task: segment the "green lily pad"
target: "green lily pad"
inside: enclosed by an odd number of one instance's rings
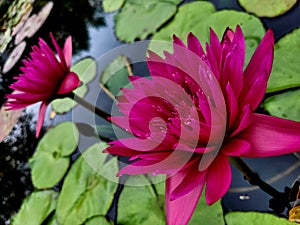
[[[15,225],[39,225],[43,223],[43,222],[50,214],[50,213],[55,210],[58,193],[54,191],[50,190],[46,190],[44,191],[40,191],[31,193],[31,195],[30,195],[24,199],[21,207],[19,211],[13,218],[12,224]]]
[[[225,218],[227,225],[242,225],[240,224],[247,225],[295,225],[295,223],[291,222],[284,218],[280,218],[274,215],[266,213],[252,212],[231,212],[227,214],[226,213]]]
[[[70,161],[69,156],[73,153],[77,146],[79,137],[79,133],[76,126],[71,122],[63,122],[58,125],[46,133],[39,143],[36,151],[29,161],[30,166],[32,171],[32,181],[35,187],[40,188],[49,188],[54,186],[63,177],[69,166]],[[67,133],[69,135],[64,135]]]
[[[268,82],[267,92],[272,92],[294,87],[300,87],[300,70],[298,57],[297,57],[300,53],[300,28],[296,29],[279,40],[275,45],[273,68]]]
[[[113,225],[113,222],[108,222],[104,216],[98,216],[94,217],[90,219],[88,219],[85,223],[85,225]]]
[[[297,0],[250,0],[252,1],[246,0],[238,0],[239,4],[248,12],[252,13],[260,17],[275,17],[283,14],[290,10],[297,2]]]
[[[172,35],[175,34],[185,42],[189,31],[199,38],[199,39],[204,47],[206,42],[209,42],[209,33],[211,28],[215,31],[219,38],[222,38],[223,34],[228,26],[235,31],[236,26],[240,25],[244,33],[246,45],[246,64],[253,54],[265,32],[264,26],[258,18],[249,14],[232,10],[223,10],[215,12],[211,3],[199,1],[187,4],[180,7],[177,15],[166,28],[162,29],[152,37],[149,49],[161,55],[163,50],[166,48],[162,48],[159,43],[154,42],[158,40],[172,42]],[[202,9],[204,16],[198,16],[202,14]]]
[[[113,12],[119,9],[124,4],[125,0],[103,0],[102,3],[103,8],[104,12],[108,13]]]
[[[95,216],[105,216],[111,205],[117,188],[117,182],[118,180],[116,176],[118,170],[117,161],[114,157],[106,163],[107,154],[101,153],[106,146],[105,144],[98,143],[88,148],[75,162],[72,166],[64,181],[57,205],[56,212],[56,217],[59,224],[74,225],[78,225],[83,223],[88,219]]]
[[[180,3],[183,0],[167,0],[163,1],[159,0],[127,0],[119,13],[115,15],[115,29],[116,35],[121,41],[132,42],[138,39],[144,39],[153,33],[175,14],[177,9],[176,5]]]
[[[134,183],[139,184],[139,183],[143,184],[147,183],[150,185],[144,186],[130,186],[125,184],[125,186],[120,196],[118,207],[118,224],[127,225],[147,225],[151,224],[160,225],[165,225],[164,199],[164,182],[159,183],[155,185],[158,196],[154,191],[146,177],[142,175],[139,176],[129,176],[127,183],[133,184]]]
[[[295,91],[290,91],[270,97],[270,98],[266,99],[262,106],[268,111],[271,115],[287,119],[294,120],[300,122],[300,90],[293,90]]]
[[[102,72],[99,80],[99,84],[101,87],[108,95],[109,96],[114,99],[120,92],[120,88],[122,88],[128,85],[129,81],[128,76],[133,74],[132,73],[131,68],[128,60],[126,56],[122,55],[116,57]]]
[[[71,71],[75,72],[79,77],[79,78],[82,82],[82,85],[75,90],[74,91],[75,94],[81,97],[84,97],[88,90],[87,84],[93,80],[96,75],[97,70],[97,66],[95,60],[89,57],[88,57],[81,60],[75,64],[71,67]],[[73,100],[69,98],[65,98],[61,99],[57,99],[52,102],[52,106],[54,110],[58,113],[62,114],[67,112],[77,105],[77,103]]]
[[[174,18],[165,26],[159,31],[154,34],[151,40],[161,40],[171,42],[174,34],[179,37],[185,40],[189,32],[193,32],[196,30],[192,28],[198,24],[201,21],[215,12],[215,8],[213,4],[209,2],[200,1],[196,1],[191,3],[182,5],[178,10]]]
[[[217,202],[210,206],[207,205],[205,200],[204,193],[201,197],[192,217],[188,225],[197,225],[201,224],[218,225],[223,225],[225,224],[224,220],[222,207],[221,205],[221,201],[217,201]]]

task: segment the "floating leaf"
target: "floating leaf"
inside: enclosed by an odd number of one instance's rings
[[[291,9],[297,2],[297,0],[250,0],[252,1],[246,0],[238,0],[239,4],[248,12],[252,13],[260,17],[275,17],[283,14]]]
[[[127,57],[123,55],[120,55],[113,60],[113,62],[108,65],[102,72],[100,78],[99,83],[101,87],[110,97],[114,99],[120,92],[120,88],[125,87],[129,82],[128,76],[133,74],[132,73],[131,68],[128,61]]]
[[[61,193],[58,200],[56,212],[56,218],[60,224],[66,224],[77,225],[81,224],[89,218],[100,215],[105,216],[112,203],[117,187],[117,180],[116,175],[118,170],[117,161],[114,157],[106,163],[107,154],[101,153],[106,146],[107,145],[98,143],[85,150],[84,152],[75,162],[72,166],[64,181]]]
[[[209,2],[197,1],[191,3],[182,5],[178,10],[173,20],[171,21],[159,31],[153,35],[152,40],[160,40],[167,41],[171,42],[174,34],[179,37],[185,40],[187,35],[190,31],[194,32],[195,29],[193,29],[198,23],[216,11],[213,4]]]
[[[49,188],[54,186],[63,177],[69,166],[70,161],[69,156],[73,153],[77,146],[78,142],[79,134],[77,129],[75,125],[71,122],[63,122],[58,125],[54,128],[47,132],[39,143],[36,151],[32,157],[29,161],[30,166],[32,170],[32,180],[35,187],[40,188]]]
[[[300,90],[293,90],[295,91],[290,91],[270,97],[264,101],[263,106],[271,115],[283,118],[294,120],[300,122]]]
[[[85,222],[85,225],[113,225],[113,222],[108,222],[104,216],[97,216],[95,217],[94,217],[90,219]]]
[[[190,225],[208,224],[211,225],[223,225],[225,224],[223,216],[223,212],[221,204],[221,201],[217,201],[217,202],[210,206],[207,205],[205,199],[204,194],[203,194],[199,201],[199,202],[189,223],[187,224]]]
[[[300,27],[289,34],[280,39],[275,45],[274,59],[272,71],[268,83],[267,92],[272,92],[285,89],[287,88],[298,87],[300,86],[300,73],[299,60],[297,56],[300,54]]]
[[[23,110],[17,110],[7,111],[2,108],[1,110],[0,108],[0,122],[1,126],[0,127],[0,142],[10,133],[12,129],[15,125],[18,119],[21,115]]]
[[[94,79],[95,75],[96,77],[97,68],[95,60],[90,57],[88,57],[81,60],[75,64],[71,67],[71,71],[76,72],[83,84],[78,88],[74,91],[74,93],[81,97],[84,97],[88,90],[87,84]],[[65,113],[71,110],[77,103],[73,100],[68,98],[64,98],[62,99],[57,99],[52,102],[52,106],[54,110],[58,113]]]
[[[50,1],[45,4],[39,12],[38,14],[34,14],[28,19],[27,20],[23,27],[19,31],[16,36],[15,40],[15,44],[19,44],[25,37],[32,37],[41,27],[44,23],[48,17],[53,7],[54,3],[51,1]]]
[[[108,13],[111,12],[115,11],[119,9],[124,4],[125,0],[103,0],[102,3],[103,8],[104,12]]]
[[[2,73],[6,73],[13,68],[13,67],[18,61],[22,55],[24,51],[26,46],[26,42],[24,41],[17,46],[16,46],[7,59],[3,67]]]
[[[295,225],[295,223],[291,222],[284,218],[280,218],[274,215],[266,213],[252,212],[231,212],[225,215],[226,224],[229,225],[242,225],[240,224],[247,225]]]
[[[31,193],[31,195],[25,198],[19,211],[13,218],[12,224],[15,225],[39,225],[43,223],[43,222],[50,214],[55,208],[56,204],[56,201],[58,194],[57,192],[50,190],[46,190],[44,191],[40,191]]]
[[[176,5],[180,3],[183,0],[167,0],[163,1],[159,0],[127,0],[119,13],[115,15],[115,27],[116,35],[121,41],[132,42],[137,39],[145,39],[149,35],[153,33],[160,27],[176,13]]]
[[[203,45],[209,41],[209,28],[212,28],[217,34],[219,38],[222,38],[223,34],[227,27],[231,27],[235,31],[236,25],[240,25],[244,33],[246,44],[246,61],[247,63],[253,54],[265,32],[263,25],[259,19],[249,14],[232,10],[223,10],[213,13],[213,9],[211,3],[199,1],[200,2],[195,2],[184,5],[179,8],[179,12],[166,28],[161,30],[153,36],[149,49],[154,51],[161,55],[163,49],[159,43],[155,42],[155,40],[171,41],[172,34],[177,34],[182,40],[186,40],[189,31],[190,32],[194,33],[199,39]],[[203,12],[204,16],[197,16],[202,14]]]
[[[120,196],[118,207],[118,224],[127,225],[147,225],[151,224],[160,225],[165,225],[164,199],[164,183],[162,182],[155,185],[158,196],[154,191],[150,183],[145,176],[141,175],[139,176],[130,176],[127,182],[133,184],[131,183],[143,184],[147,183],[150,185],[144,186],[130,186],[125,184],[125,186]]]

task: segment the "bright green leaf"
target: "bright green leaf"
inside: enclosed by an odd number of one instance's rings
[[[160,225],[165,225],[164,200],[164,183],[162,182],[155,185],[158,196],[155,193],[149,182],[144,175],[138,176],[129,176],[127,183],[132,184],[130,185],[125,185],[124,189],[120,197],[118,207],[118,224],[127,225],[147,225],[151,224]],[[148,182],[149,185],[145,186],[131,186],[133,183],[140,184],[144,184]]]
[[[124,4],[125,0],[103,0],[102,3],[103,8],[104,12],[108,13],[111,12],[115,11],[119,9]]]
[[[270,97],[264,101],[263,106],[271,115],[279,117],[293,120],[298,121],[300,122],[300,90],[293,90],[295,91],[290,91]]]
[[[94,217],[90,219],[89,219],[83,224],[88,225],[113,225],[113,222],[108,222],[104,216],[98,216]]]
[[[35,187],[40,188],[49,188],[54,186],[64,175],[69,165],[69,155],[73,153],[77,146],[78,142],[79,134],[77,129],[75,125],[71,122],[63,122],[58,125],[45,134],[43,138],[39,142],[37,149],[34,155],[30,158],[29,162],[32,172],[32,181]]]
[[[188,225],[197,225],[201,224],[218,225],[224,225],[223,210],[222,211],[221,201],[217,201],[217,202],[210,206],[207,205],[205,199],[204,195],[202,195],[191,219]]]
[[[227,225],[277,225],[295,225],[295,223],[291,222],[284,218],[280,218],[274,215],[266,213],[252,212],[231,212],[227,214],[226,213],[225,218]]]
[[[123,55],[119,55],[121,56],[116,57],[102,72],[100,77],[99,84],[108,95],[113,98],[119,94],[120,92],[120,88],[125,87],[129,82],[128,76],[132,74],[130,66],[127,57]]]
[[[300,87],[300,69],[298,56],[300,53],[300,27],[289,34],[280,39],[275,45],[274,59],[272,72],[268,82],[267,92],[272,92],[288,88],[295,87]]]
[[[18,213],[13,217],[13,221],[12,224],[15,225],[40,225],[49,215],[55,208],[56,204],[56,201],[58,193],[54,191],[50,190],[46,190],[44,191],[34,192],[30,195],[24,199],[21,207]]]
[[[87,84],[93,80],[96,75],[97,70],[97,66],[95,60],[89,57],[87,57],[74,64],[71,68],[71,71],[75,72],[79,77],[82,82],[82,85],[73,92],[80,97],[84,97],[88,90]],[[69,111],[75,106],[78,104],[73,100],[69,98],[64,98],[62,99],[57,99],[52,102],[52,106],[54,110],[58,113],[65,113]]]
[[[265,32],[263,25],[259,19],[253,16],[243,12],[239,12],[232,10],[223,10],[215,12],[211,3],[199,1],[187,4],[182,6],[176,16],[165,29],[162,29],[153,36],[152,40],[157,40],[170,41],[173,34],[178,35],[181,39],[185,41],[189,32],[195,33],[204,47],[206,42],[209,42],[209,33],[211,28],[215,31],[220,39],[221,39],[226,28],[229,27],[234,30],[238,24],[241,26],[245,37],[246,45],[246,62],[249,61]],[[154,41],[149,48],[161,55],[162,50],[166,49],[158,46],[160,45]],[[205,16],[198,16],[202,14]]]
[[[238,0],[238,1],[243,8],[248,12],[252,13],[260,17],[275,17],[280,15],[283,14],[288,11],[296,4],[297,0],[250,0],[252,1],[246,0]]]
[[[118,170],[117,161],[114,157],[107,162],[106,163],[107,154],[101,153],[106,146],[105,144],[95,144],[83,152],[82,154],[75,162],[72,166],[64,181],[61,193],[58,200],[56,212],[57,219],[60,224],[73,225],[81,224],[89,218],[99,215],[105,215],[112,203],[117,187],[117,180],[116,175]]]
[[[136,39],[144,39],[148,36],[153,33],[175,14],[177,9],[176,5],[180,3],[183,0],[167,0],[163,1],[159,0],[127,0],[119,13],[115,15],[115,29],[116,35],[121,41],[132,42]]]

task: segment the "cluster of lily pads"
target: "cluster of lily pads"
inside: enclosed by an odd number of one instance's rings
[[[114,224],[109,215],[117,195],[120,193],[117,206],[117,225],[165,224],[164,197],[164,183],[158,183],[152,184],[149,176],[130,176],[123,182],[141,182],[150,184],[142,187],[125,185],[120,192],[119,177],[114,180],[107,180],[102,173],[109,173],[112,178],[118,172],[118,159],[109,157],[101,151],[108,145],[103,141],[97,143],[80,152],[78,148],[80,133],[78,125],[72,122],[62,122],[47,132],[40,141],[35,153],[31,158],[29,162],[32,172],[32,182],[35,187],[35,191],[25,198],[19,211],[12,219],[12,224],[72,224],[101,225]],[[246,62],[250,58],[266,31],[259,17],[243,12],[232,10],[216,10],[212,3],[205,1],[199,1],[183,4],[181,0],[152,1],[140,0],[103,0],[103,7],[106,12],[118,11],[115,15],[115,32],[120,41],[128,42],[148,38],[155,40],[171,41],[173,33],[184,40],[188,32],[192,32],[204,43],[209,41],[209,27],[213,28],[220,37],[228,26],[234,28],[239,23],[244,31],[247,50]],[[267,92],[271,97],[266,98],[261,107],[272,115],[290,119],[300,121],[300,89],[300,68],[296,58],[300,50],[300,29],[296,29],[280,39],[275,45],[274,65],[268,85]],[[75,90],[76,94],[83,98],[88,91],[88,85],[97,75],[100,87],[113,99],[119,94],[119,89],[128,83],[128,76],[132,75],[131,69],[128,65],[129,58],[121,54],[99,74],[97,70],[97,64],[93,58],[85,58],[74,64],[71,70],[77,73],[84,85]],[[189,224],[201,224],[222,225],[257,224],[293,224],[283,218],[279,218],[271,214],[254,212],[231,212],[224,215],[220,201],[208,207],[202,197]],[[296,0],[280,9],[270,7],[272,12],[260,12],[255,6],[266,1],[254,1],[250,3],[241,0],[240,3],[246,10],[259,16],[277,16],[291,9]],[[68,98],[55,100],[52,105],[54,112],[60,114],[67,113],[76,106],[76,102]],[[111,132],[100,126],[92,128],[95,136]],[[160,50],[150,43],[149,49],[161,54]],[[65,137],[64,133],[70,134]]]

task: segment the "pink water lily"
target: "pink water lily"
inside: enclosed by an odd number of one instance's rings
[[[58,59],[54,53],[44,40],[40,38],[39,41],[38,46],[33,46],[30,55],[30,57],[23,61],[24,66],[19,69],[23,72],[16,79],[18,80],[9,87],[15,91],[11,94],[6,95],[7,101],[5,105],[8,110],[20,109],[41,101],[41,104],[38,117],[38,121],[36,129],[36,135],[38,138],[43,123],[47,107],[51,101],[58,97],[60,95],[70,93],[80,85],[80,81],[76,73],[70,71],[70,68],[72,60],[72,40],[70,35],[66,40],[62,50],[51,33],[50,35],[53,43],[58,55]]]
[[[146,173],[167,175],[166,186],[166,207],[167,225],[182,225],[187,224],[191,217],[201,195],[204,185],[206,186],[205,198],[209,206],[224,196],[231,184],[231,171],[229,157],[264,157],[280,155],[298,151],[300,147],[300,123],[254,112],[263,98],[272,66],[274,43],[273,34],[271,30],[266,33],[248,64],[244,70],[245,50],[245,42],[242,30],[238,25],[235,31],[227,29],[221,42],[214,31],[210,30],[210,44],[206,45],[205,53],[199,41],[191,32],[187,37],[187,46],[178,38],[174,36],[173,43],[173,53],[165,52],[164,59],[150,51],[147,61],[152,78],[131,77],[132,88],[124,88],[122,96],[118,96],[118,107],[123,116],[115,116],[111,118],[113,122],[132,133],[132,137],[124,138],[111,142],[106,151],[112,154],[131,157],[132,163],[119,170],[119,175],[126,174],[139,174]]]

